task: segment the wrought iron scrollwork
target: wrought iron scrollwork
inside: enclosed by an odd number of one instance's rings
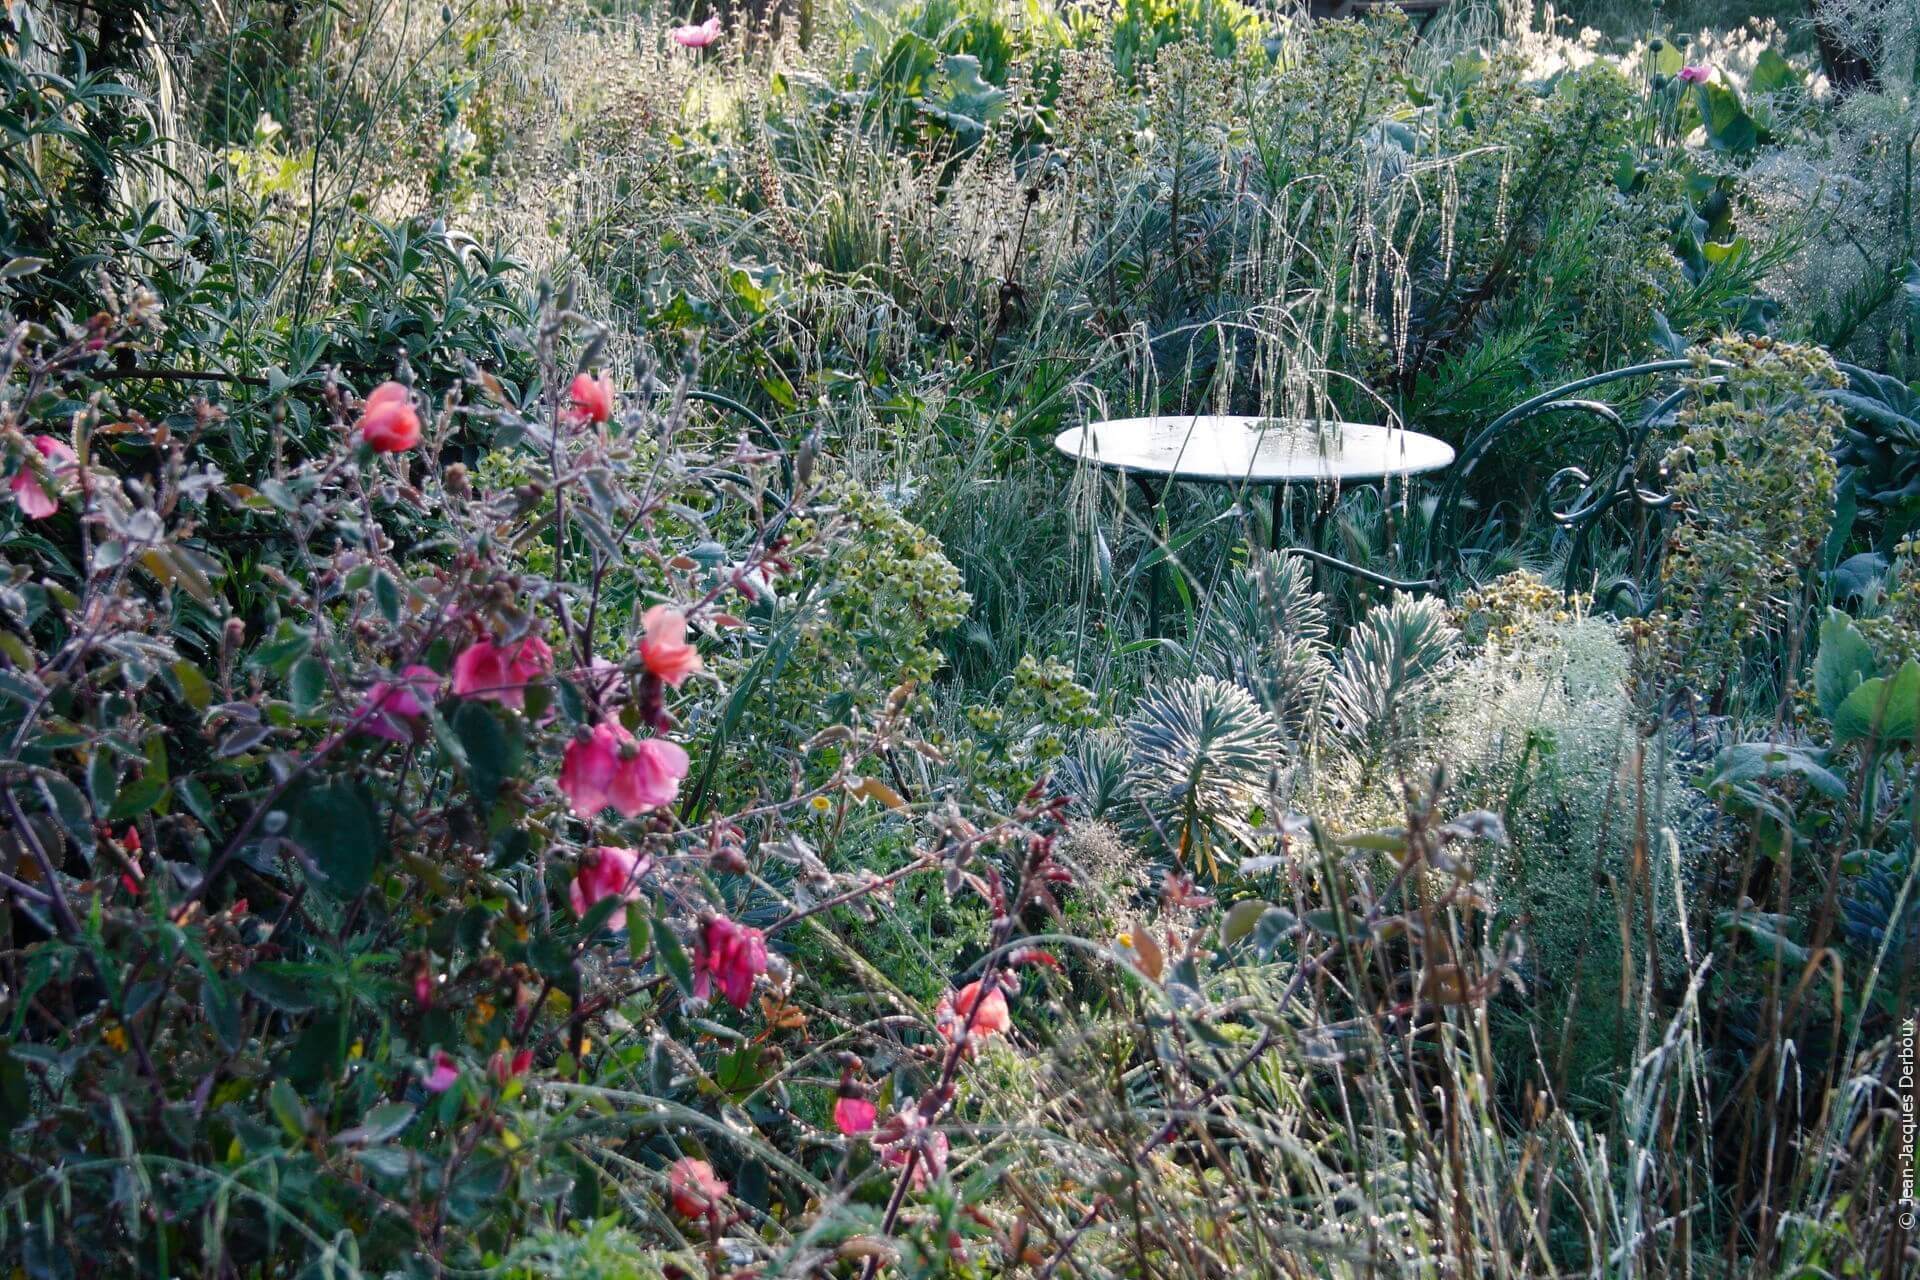
[[[1548,478],[1543,495],[1547,515],[1569,538],[1564,578],[1567,590],[1576,590],[1593,570],[1593,540],[1602,523],[1610,517],[1630,519],[1634,526],[1626,574],[1596,588],[1596,600],[1605,609],[1626,598],[1636,613],[1645,613],[1659,603],[1659,563],[1665,536],[1664,514],[1675,504],[1656,473],[1650,476],[1648,449],[1657,429],[1672,422],[1679,407],[1703,383],[1693,382],[1664,394],[1632,423],[1613,405],[1578,394],[1593,388],[1634,379],[1700,372],[1693,360],[1677,359],[1645,363],[1597,374],[1536,395],[1493,420],[1465,443],[1437,508],[1428,543],[1431,563],[1458,565],[1462,554],[1456,542],[1465,483],[1508,429],[1524,421],[1553,414],[1575,414],[1597,419],[1611,427],[1613,457],[1590,469],[1576,464],[1562,467]],[[1718,383],[1725,362],[1709,361],[1706,384]]]

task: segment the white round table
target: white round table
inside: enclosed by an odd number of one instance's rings
[[[1142,488],[1150,505],[1157,507],[1166,485],[1176,481],[1272,487],[1272,539],[1278,550],[1283,498],[1290,486],[1373,482],[1439,470],[1453,463],[1456,451],[1443,440],[1414,431],[1371,424],[1278,417],[1187,415],[1097,421],[1061,432],[1053,443],[1067,457],[1129,476]],[[1312,559],[1387,585],[1411,587],[1427,584],[1398,582],[1311,549],[1294,548]]]

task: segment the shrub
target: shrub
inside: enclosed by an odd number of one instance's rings
[[[1824,351],[1761,339],[1728,339],[1711,348],[1727,365],[1723,382],[1706,379],[1708,353],[1698,355],[1696,389],[1680,416],[1681,436],[1665,460],[1681,515],[1670,536],[1660,617],[1673,669],[1683,686],[1715,699],[1744,653],[1753,653],[1756,640],[1782,638],[1805,611],[1810,568],[1820,563],[1832,515],[1836,479],[1833,452],[1841,411],[1820,393],[1843,383]]]
[[[305,1263],[342,1270],[478,1264],[514,1245],[518,1265],[636,1266],[623,1234],[562,1230],[649,1186],[648,1238],[691,1250],[739,1214],[797,1210],[837,1176],[784,1154],[780,1044],[805,1027],[806,974],[782,956],[787,934],[914,880],[1027,901],[1047,883],[1056,807],[1029,798],[1023,819],[917,810],[874,778],[891,750],[914,750],[909,703],[878,684],[928,674],[925,634],[965,606],[950,569],[908,523],[855,492],[810,480],[770,502],[772,454],[691,446],[679,411],[613,410],[602,384],[558,360],[572,336],[600,345],[575,314],[549,310],[534,333],[541,393],[522,402],[483,370],[441,388],[388,383],[366,399],[329,381],[329,447],[238,483],[205,464],[194,435],[119,414],[94,375],[158,331],[156,300],[140,295],[65,334],[16,325],[1,363],[13,528],[6,552],[3,788],[12,936],[5,1052],[6,1220],[30,1258],[132,1268],[152,1256],[210,1272]],[[797,681],[791,713],[830,733],[767,750],[797,771],[707,791],[696,821],[682,783],[717,751],[700,730],[770,666],[761,697]],[[917,1135],[946,1108],[966,1037],[903,1049],[929,1082],[869,1179],[945,1164]],[[846,823],[896,834],[904,856],[884,874],[801,856],[810,832],[831,850]],[[221,504],[241,514],[262,552],[242,579],[200,532]],[[522,478],[496,488],[442,451],[459,432],[489,437]],[[801,576],[843,620],[781,657],[806,618],[780,581]],[[635,602],[611,645],[601,623],[616,578]],[[829,688],[847,694],[859,715],[820,703]],[[1008,887],[988,867],[1013,848]],[[727,1024],[765,1020],[754,1038]]]

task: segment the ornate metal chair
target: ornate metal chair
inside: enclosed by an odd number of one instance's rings
[[[1613,405],[1581,395],[1598,387],[1642,378],[1666,378],[1700,371],[1692,359],[1670,359],[1639,364],[1583,378],[1534,396],[1504,413],[1468,439],[1448,475],[1428,531],[1427,562],[1438,570],[1461,568],[1464,557],[1460,525],[1465,486],[1500,438],[1519,423],[1553,414],[1576,414],[1598,419],[1612,428],[1611,450],[1592,470],[1574,465],[1563,467],[1548,479],[1545,490],[1548,515],[1569,537],[1563,580],[1573,590],[1595,571],[1594,537],[1604,521],[1623,524],[1628,543],[1625,571],[1596,587],[1596,605],[1608,610],[1625,595],[1638,615],[1655,608],[1660,597],[1660,565],[1665,546],[1667,514],[1675,499],[1664,491],[1659,456],[1649,456],[1659,428],[1673,424],[1677,411],[1697,386],[1718,384],[1726,362],[1709,361],[1706,377],[1655,393],[1645,411],[1630,423]]]

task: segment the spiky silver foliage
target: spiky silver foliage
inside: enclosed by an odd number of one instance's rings
[[[1379,762],[1414,732],[1413,712],[1434,679],[1452,663],[1456,652],[1457,632],[1448,622],[1443,602],[1435,598],[1396,594],[1390,602],[1374,607],[1351,633],[1328,680],[1329,702],[1338,734],[1369,768]]]
[[[1312,587],[1310,565],[1298,556],[1259,550],[1248,565],[1230,576],[1216,596],[1198,649],[1202,670],[1246,688],[1265,706],[1282,732],[1295,742],[1308,738],[1330,674],[1328,619],[1324,597]]]
[[[1144,697],[1126,727],[1132,754],[1128,775],[1134,799],[1181,863],[1214,869],[1213,846],[1222,836],[1247,844],[1246,815],[1263,793],[1270,771],[1282,755],[1282,740],[1273,719],[1244,688],[1216,677],[1206,675],[1165,685]]]

